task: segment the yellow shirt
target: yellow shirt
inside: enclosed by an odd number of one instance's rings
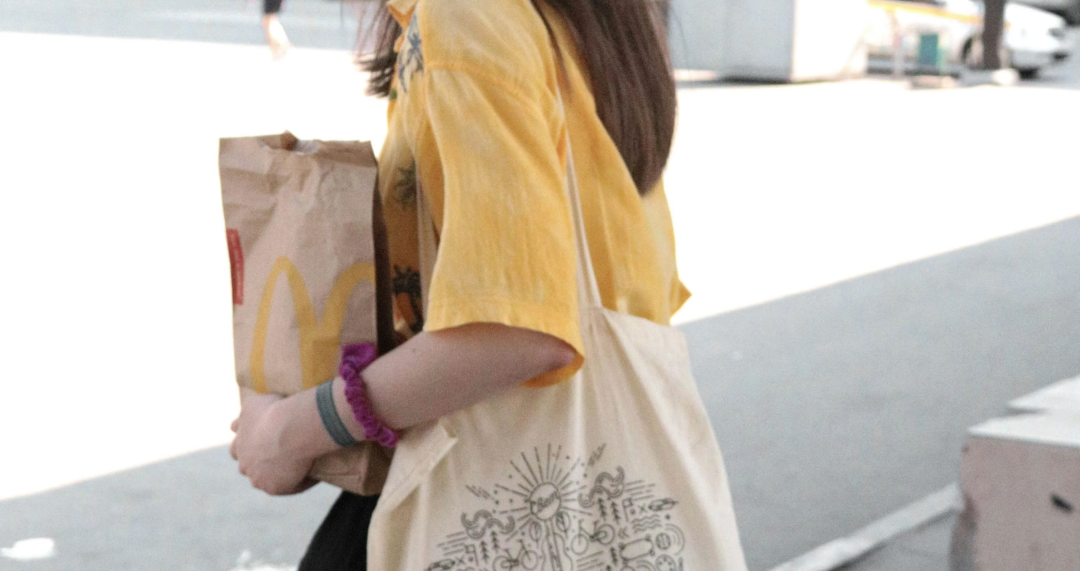
[[[556,14],[545,8],[563,55],[568,84],[565,88],[566,121],[558,103],[558,62],[546,27],[529,0],[390,0],[389,8],[405,30],[398,48],[398,61],[390,95],[388,135],[380,156],[380,184],[387,218],[399,330],[408,333],[449,328],[470,323],[491,322],[540,331],[562,339],[584,357],[578,322],[575,251],[570,209],[565,187],[565,128],[569,128],[589,245],[603,303],[607,308],[665,324],[689,295],[678,279],[670,214],[662,184],[641,198],[617,148],[599,119],[574,46]],[[421,316],[416,204],[418,182],[433,214],[440,243],[425,316]],[[540,386],[568,378],[581,363],[575,365],[531,383]]]

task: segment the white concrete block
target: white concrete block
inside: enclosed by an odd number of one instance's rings
[[[970,429],[961,464],[961,486],[965,507],[957,523],[952,548],[953,571],[1077,571],[1080,567],[1080,413],[1049,412],[991,420]]]
[[[1014,400],[1009,403],[1009,409],[1018,412],[1069,411],[1080,414],[1080,377],[1059,382],[1040,390]]]

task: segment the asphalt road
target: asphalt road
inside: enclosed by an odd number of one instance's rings
[[[1080,371],[1080,223],[1077,219],[763,305],[685,325],[696,375],[725,453],[750,569],[763,571],[816,545],[854,530],[955,480],[966,427],[1003,412],[1003,402]],[[335,494],[325,485],[293,498],[270,498],[248,488],[223,446],[49,491],[0,502],[0,546],[30,537],[51,537],[59,545],[57,558],[19,563],[0,561],[0,568],[33,571],[94,571],[153,568],[192,571],[287,567],[296,561]]]
[[[685,325],[695,371],[728,460],[738,515],[745,530],[744,541],[754,569],[763,569],[805,552],[806,529],[855,530],[956,480],[966,427],[1004,413],[1004,402],[1080,372],[1080,264],[1080,218],[750,308]]]
[[[1002,412],[1005,401],[1080,371],[1080,209],[1029,217],[992,240],[960,238],[962,246],[893,255],[871,250],[878,261],[833,279],[822,278],[763,293],[786,268],[799,275],[815,274],[819,261],[800,250],[806,243],[841,249],[872,240],[875,224],[843,226],[853,218],[897,223],[896,243],[914,243],[945,228],[985,226],[1033,209],[1032,203],[1065,204],[1080,185],[1064,161],[1039,162],[1039,156],[1061,157],[1060,147],[1044,138],[1009,138],[1011,163],[990,179],[973,172],[946,179],[940,173],[974,168],[967,161],[904,178],[918,163],[883,177],[879,167],[849,175],[821,149],[839,141],[812,134],[824,126],[873,138],[879,127],[838,115],[865,87],[857,84],[752,90],[715,85],[684,86],[682,112],[711,127],[703,134],[684,123],[669,178],[669,192],[681,235],[680,260],[698,297],[682,327],[690,342],[695,373],[724,449],[750,568],[761,571],[846,533],[954,481],[965,427]],[[127,382],[110,400],[148,394],[137,376],[155,360],[119,369],[137,348],[152,348],[137,309],[121,316],[86,304],[88,299],[161,304],[152,294],[94,278],[102,268],[148,288],[171,277],[150,255],[165,252],[195,268],[203,243],[186,236],[196,218],[217,233],[214,191],[192,199],[181,192],[213,186],[213,142],[196,122],[214,122],[214,133],[252,132],[269,124],[249,118],[301,99],[252,103],[265,77],[240,66],[266,56],[255,48],[194,47],[180,61],[166,44],[84,42],[73,35],[260,45],[259,6],[241,1],[113,0],[98,2],[5,0],[0,5],[0,30],[67,36],[11,39],[0,68],[7,77],[36,78],[24,98],[12,91],[0,97],[0,111],[28,140],[0,151],[38,150],[29,170],[12,161],[0,176],[0,186],[23,190],[0,222],[4,258],[69,281],[64,269],[20,262],[37,227],[64,225],[86,232],[59,251],[83,272],[74,292],[47,283],[7,286],[19,297],[44,295],[65,309],[24,336],[0,363],[6,379],[35,374],[49,353],[36,348],[71,314],[116,322],[109,334],[124,335],[124,352],[102,354],[94,364]],[[132,431],[147,450],[175,444],[160,422],[195,426],[197,417],[227,414],[198,403],[214,398],[161,392],[171,406],[96,435],[110,414],[67,428],[56,437],[33,439],[57,405],[44,406],[48,388],[26,388],[24,404],[0,403],[8,461],[0,485],[19,480],[20,466],[49,461],[56,471],[91,474],[72,484],[0,500],[0,548],[34,536],[56,540],[55,558],[18,562],[0,557],[0,569],[53,570],[181,569],[218,571],[293,565],[335,494],[324,486],[290,499],[268,498],[249,489],[220,445],[161,461],[90,464],[108,450],[103,438],[127,447]],[[1026,101],[1028,87],[1033,101],[1061,105],[1061,90],[1080,89],[1080,62],[1072,61],[1015,91],[934,94],[865,90],[892,103],[962,108],[969,101]],[[336,2],[289,0],[283,22],[297,46],[348,50],[355,42],[349,12]],[[228,359],[227,350],[210,354],[207,347],[227,347],[227,308],[209,328],[178,301],[169,328],[206,331],[173,366],[177,375],[204,374]],[[375,116],[380,107],[328,92],[306,114],[334,136],[352,131],[340,110]],[[138,154],[118,169],[98,163],[102,149],[78,146],[93,135],[104,148],[146,140],[162,152]],[[146,220],[88,224],[79,214],[138,200]],[[1077,133],[1077,119],[1041,108],[1035,133]],[[81,393],[64,415],[91,408],[129,413],[131,406],[110,408],[101,393]],[[318,82],[328,56],[299,52],[291,65],[309,65],[302,78]],[[75,184],[107,179],[116,197],[93,198]],[[201,105],[208,117],[164,117],[154,100],[170,109]],[[742,106],[776,123],[743,124],[724,105]],[[5,309],[5,321],[22,325],[38,318],[15,303]],[[755,211],[751,193],[788,200],[773,211]],[[216,284],[187,281],[183,292],[216,298]],[[49,211],[50,193],[61,186],[71,211]],[[81,322],[62,326],[93,346],[94,329]],[[744,161],[755,166],[726,178],[714,176],[709,156],[733,174]],[[865,207],[862,195],[887,195],[883,213]],[[938,135],[965,118],[946,113],[934,126]],[[134,250],[127,230],[159,240]],[[190,162],[169,162],[167,152],[211,165],[196,173]],[[816,243],[835,226],[859,232]],[[847,195],[812,188],[822,181],[851,190]],[[206,69],[169,70],[178,61],[202,62]],[[797,166],[777,167],[798,152],[808,157]],[[834,208],[815,204],[831,196],[848,199]],[[915,130],[902,135],[905,144],[924,140]],[[215,233],[204,247],[222,255]],[[727,270],[715,279],[705,270],[710,264]],[[741,288],[729,304],[715,296]],[[1028,115],[1009,108],[1010,125]],[[966,179],[980,186],[973,193],[960,188]],[[805,193],[775,190],[803,183]],[[333,88],[359,89],[353,78]],[[712,230],[735,227],[719,241]],[[920,214],[938,208],[945,220]],[[306,124],[296,111],[289,125]],[[182,148],[198,140],[197,152]]]

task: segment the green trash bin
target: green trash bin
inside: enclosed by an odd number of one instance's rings
[[[938,33],[920,33],[919,38],[918,54],[916,65],[918,74],[927,75],[947,75],[947,53],[942,41],[942,35]]]

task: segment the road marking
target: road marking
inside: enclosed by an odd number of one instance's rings
[[[54,557],[56,553],[55,542],[52,538],[31,538],[14,542],[11,548],[5,547],[0,548],[0,557],[20,561],[28,561],[46,559]]]
[[[856,560],[903,534],[923,526],[960,509],[961,505],[961,498],[958,486],[954,483],[862,528],[849,536],[832,541],[810,551],[805,554],[773,568],[771,571],[831,571]]]
[[[283,566],[267,565],[253,559],[252,551],[248,550],[244,550],[237,559],[236,566],[228,571],[297,571],[298,565],[288,566]]]

